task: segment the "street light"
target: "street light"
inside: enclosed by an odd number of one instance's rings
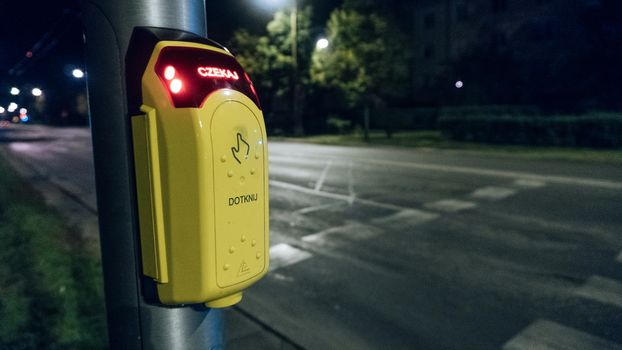
[[[6,113],[5,112],[5,108],[1,106],[0,107],[0,114]]]
[[[300,136],[303,134],[301,115],[299,106],[299,98],[300,94],[298,80],[298,0],[290,0],[292,5],[292,9],[290,17],[291,33],[292,68],[292,111],[294,123],[294,134]],[[266,4],[273,6],[280,5],[287,0],[261,0]]]
[[[321,50],[325,49],[329,46],[329,42],[328,39],[324,38],[320,38],[316,43],[316,49]]]
[[[42,90],[38,88],[33,88],[31,92],[33,96],[37,97],[42,95]]]
[[[7,111],[10,113],[14,112],[18,107],[18,106],[15,102],[11,102],[8,106]]]
[[[72,74],[74,77],[80,79],[84,77],[84,73],[81,69],[77,68],[75,68],[74,70],[73,68]]]
[[[17,87],[12,87],[10,91],[11,95],[19,95],[20,91]]]

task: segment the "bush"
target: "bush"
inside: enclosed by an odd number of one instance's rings
[[[353,123],[349,120],[339,118],[336,116],[332,115],[326,120],[326,124],[328,132],[331,133],[341,134],[342,135],[348,133],[351,129]]]
[[[512,144],[546,146],[580,147],[615,148],[622,147],[622,115],[607,113],[593,113],[584,115],[569,116],[542,116],[534,114],[503,114],[499,115],[491,114],[487,115],[467,114],[445,114],[439,120],[439,126],[444,136],[454,140],[461,141],[501,144]]]
[[[371,128],[387,130],[429,130],[437,128],[438,114],[438,108],[383,108],[383,109],[372,110],[371,123]]]

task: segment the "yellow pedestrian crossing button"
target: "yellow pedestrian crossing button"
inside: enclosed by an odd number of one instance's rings
[[[207,303],[209,307],[223,307],[239,302],[242,291],[261,278],[268,271],[268,186],[266,133],[262,114],[252,81],[229,52],[216,46],[191,42],[161,41],[156,44],[142,77],[142,115],[132,116],[132,123],[143,273],[155,280],[159,301],[165,304]]]

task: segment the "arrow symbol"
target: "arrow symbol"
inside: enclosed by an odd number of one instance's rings
[[[248,156],[250,148],[249,144],[244,140],[241,133],[237,133],[237,143],[236,147],[231,147],[231,149],[233,156],[238,163],[241,164],[241,161],[238,155],[240,152],[241,148],[240,143],[244,144],[246,148],[246,152],[244,154],[244,159],[248,158]]]

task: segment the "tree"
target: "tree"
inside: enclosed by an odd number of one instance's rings
[[[324,50],[316,50],[313,55],[311,70],[312,80],[321,86],[339,89],[349,106],[363,108],[365,139],[369,141],[369,119],[370,109],[384,107],[391,101],[404,97],[407,93],[407,86],[409,78],[409,53],[404,47],[405,37],[386,15],[373,12],[370,7],[358,4],[335,10],[331,13],[326,29],[330,46]],[[387,128],[387,136],[390,137],[391,131]]]
[[[298,57],[297,74],[293,75],[294,63],[292,52],[292,42],[291,9],[277,12],[267,26],[267,35],[261,36],[255,36],[245,31],[237,31],[234,35],[233,45],[238,59],[253,78],[268,112],[280,109],[283,105],[292,107],[293,91],[296,83],[300,87],[301,95],[298,102],[303,107],[305,103],[304,92],[309,89],[310,79],[309,73],[310,59],[313,45],[311,38],[311,7],[307,7],[297,12],[297,47]],[[293,129],[303,131],[302,118],[293,120]]]

